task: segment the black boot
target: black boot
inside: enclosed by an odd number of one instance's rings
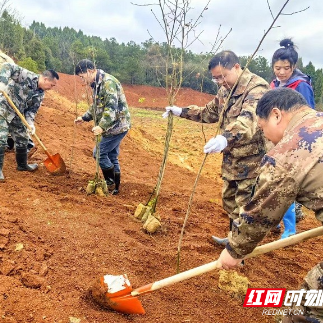
[[[38,167],[38,164],[27,164],[27,148],[16,148],[16,154],[17,170],[20,171],[27,171],[31,172],[35,171]]]
[[[109,191],[113,191],[115,188],[115,177],[114,166],[111,167],[106,169],[102,169],[102,172],[105,180],[108,187]]]
[[[120,172],[115,172],[115,188],[112,193],[113,195],[117,195],[119,193],[119,189],[121,176]]]
[[[214,244],[225,245],[229,242],[228,238],[220,238],[215,236],[211,236],[211,238]]]
[[[13,139],[10,137],[8,137],[7,142],[7,148],[6,146],[7,150],[13,150],[15,144]]]
[[[1,145],[0,150],[0,182],[3,181],[4,181],[4,176],[2,170],[4,161],[5,147],[2,147]]]

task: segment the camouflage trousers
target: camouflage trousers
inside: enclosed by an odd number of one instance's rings
[[[223,206],[224,210],[228,213],[229,217],[234,220],[239,218],[239,212],[241,207],[246,205],[249,201],[251,197],[254,185],[256,181],[256,178],[252,178],[250,179],[238,180],[234,180],[230,181],[224,180],[223,185],[222,194]]]
[[[19,116],[15,116],[10,123],[4,116],[0,115],[0,147],[6,147],[8,135],[10,134],[13,139],[17,148],[26,148],[28,144],[29,136],[26,128],[20,119]]]
[[[294,308],[296,308],[303,311],[304,315],[293,315],[285,317],[282,322],[285,323],[299,322],[318,323],[323,323],[323,306],[304,306],[305,302],[305,298],[303,295],[303,299],[300,306]],[[300,289],[311,290],[323,290],[323,261],[314,267],[309,271],[304,279],[304,281],[300,287]]]

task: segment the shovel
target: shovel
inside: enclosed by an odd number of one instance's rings
[[[99,284],[92,289],[92,296],[102,305],[122,313],[131,314],[145,314],[145,311],[140,301],[136,296],[151,292],[159,289],[193,277],[212,271],[219,267],[217,260],[206,264],[158,281],[145,285],[133,290],[126,274],[117,276],[109,275],[100,278]],[[323,235],[323,226],[321,226],[289,237],[284,239],[278,240],[255,248],[253,252],[247,255],[244,259],[251,258],[277,249],[282,248],[298,243],[307,239]]]
[[[59,154],[58,153],[54,155],[50,155],[46,148],[38,136],[37,136],[35,132],[33,135],[48,157],[44,162],[44,164],[47,170],[51,173],[55,175],[65,174],[66,170],[66,166],[63,160]],[[4,91],[0,91],[4,96],[7,100],[10,106],[11,106],[21,119],[23,123],[27,128],[27,129],[31,131],[31,128],[25,118],[18,109],[8,95]]]

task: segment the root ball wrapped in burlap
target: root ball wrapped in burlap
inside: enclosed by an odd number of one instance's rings
[[[95,193],[96,185],[97,184],[93,181],[89,181],[86,189],[86,193],[89,195]]]
[[[147,206],[146,206],[141,203],[137,206],[137,207],[134,214],[134,217],[140,220],[141,220],[147,209]]]
[[[220,270],[219,274],[219,278],[218,287],[223,290],[228,292],[231,296],[238,299],[242,299],[245,297],[248,287],[250,283],[248,279],[246,277],[239,275],[236,271],[232,271]]]
[[[160,222],[154,215],[150,214],[149,214],[147,219],[143,226],[143,229],[150,233],[154,233],[159,229],[161,228],[161,224]]]

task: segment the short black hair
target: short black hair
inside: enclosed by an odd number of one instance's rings
[[[298,54],[296,50],[295,51],[295,46],[291,39],[287,38],[283,39],[280,43],[281,48],[277,49],[274,53],[272,59],[272,67],[277,61],[282,60],[282,61],[286,60],[292,65],[290,66],[295,66],[298,60]]]
[[[273,89],[265,93],[262,97],[258,102],[256,110],[256,115],[263,119],[268,119],[269,116],[273,108],[278,108],[279,110],[290,111],[296,110],[300,108],[305,105],[308,105],[303,95],[296,91],[292,89],[284,87]]]
[[[59,76],[57,72],[55,70],[51,69],[47,70],[42,73],[43,76],[48,78],[51,79],[55,79],[59,80]]]
[[[95,69],[95,65],[94,64],[91,60],[87,59],[82,59],[82,60],[78,62],[75,68],[75,74],[78,75],[82,73],[86,73],[88,69],[89,70],[93,70]]]
[[[234,65],[238,63],[239,65],[239,59],[237,55],[233,52],[229,50],[225,50],[217,54],[211,59],[209,63],[208,68],[209,71],[219,65],[227,69],[232,69]]]

